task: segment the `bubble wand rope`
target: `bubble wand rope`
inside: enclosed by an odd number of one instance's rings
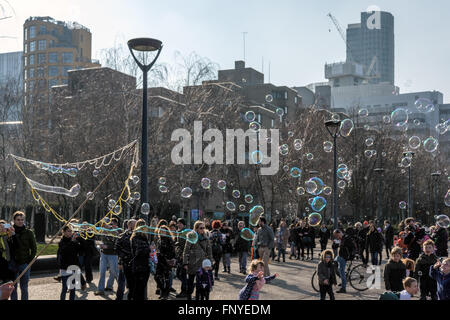
[[[31,267],[36,261],[37,259],[53,242],[62,230],[68,225],[70,220],[74,219],[76,216],[86,204],[89,200],[87,197],[82,204],[80,206],[68,220],[61,228],[51,239],[49,243],[38,253],[28,265],[25,269],[12,284],[14,286],[18,283],[23,276]],[[135,144],[134,148],[132,148],[128,149],[124,157],[118,162],[117,163],[107,175],[99,184],[95,189],[93,192],[95,194],[106,181],[118,167],[122,161],[128,154],[131,150],[136,148],[137,142],[134,142]]]

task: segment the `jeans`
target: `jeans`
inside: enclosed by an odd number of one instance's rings
[[[23,276],[20,280],[21,298],[21,300],[28,300],[28,284],[30,277],[30,268]],[[10,268],[14,273],[15,277],[13,278],[17,279],[20,274],[27,268],[28,264],[16,265],[14,261],[11,261]],[[11,294],[11,300],[18,300],[17,288],[17,284],[16,283],[15,288]]]
[[[116,296],[116,300],[121,301],[123,300],[123,296],[125,289],[126,281],[125,274],[123,270],[119,270],[118,283],[118,287]]]
[[[227,269],[230,268],[231,260],[231,253],[224,253],[223,258],[223,265],[225,270],[229,270]]]
[[[372,252],[371,253],[371,262],[373,266],[379,265],[378,264],[378,257],[379,253],[378,251],[374,251]]]
[[[342,289],[346,290],[346,286],[347,282],[345,272],[346,264],[346,260],[340,256],[336,256],[338,257],[334,260],[338,263],[338,268],[342,283]]]
[[[241,272],[245,272],[247,267],[247,260],[248,252],[246,251],[242,252],[239,252],[239,264]]]
[[[116,255],[106,255],[102,253],[101,252],[100,261],[100,277],[98,286],[98,290],[100,291],[104,291],[105,289],[105,280],[107,268],[108,266],[109,268],[110,273],[107,284],[107,288],[112,289],[113,289],[114,281],[116,279],[118,279],[118,256]]]
[[[281,247],[279,247],[278,250],[278,261],[280,261],[280,258],[282,255],[284,263],[285,261],[285,249]]]
[[[66,298],[66,293],[68,289],[67,282],[70,276],[62,276],[61,278],[62,286],[62,290],[60,296],[60,300],[65,300]],[[69,290],[69,300],[73,301],[74,299],[75,301],[75,288]]]
[[[295,242],[291,242],[290,244],[291,252],[290,257],[297,255],[295,253],[296,248],[295,247]]]

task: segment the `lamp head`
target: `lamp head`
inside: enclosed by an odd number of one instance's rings
[[[341,124],[341,121],[339,120],[330,120],[325,122],[325,127],[326,125],[327,129],[332,136],[336,136],[339,132]]]
[[[161,49],[162,47],[162,43],[160,40],[149,38],[137,38],[128,41],[128,46],[129,48],[137,51],[146,52],[156,51]]]

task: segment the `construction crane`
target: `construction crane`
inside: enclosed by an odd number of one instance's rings
[[[341,37],[346,45],[348,53],[348,57],[347,57],[349,61],[354,61],[351,49],[347,41],[346,36],[337,19],[330,13],[327,16],[331,19]]]

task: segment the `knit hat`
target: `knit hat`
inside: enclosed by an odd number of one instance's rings
[[[363,225],[367,226],[368,225],[369,225],[368,221],[364,221]]]
[[[202,268],[211,267],[212,265],[210,260],[209,259],[205,259],[204,261],[203,259]]]

